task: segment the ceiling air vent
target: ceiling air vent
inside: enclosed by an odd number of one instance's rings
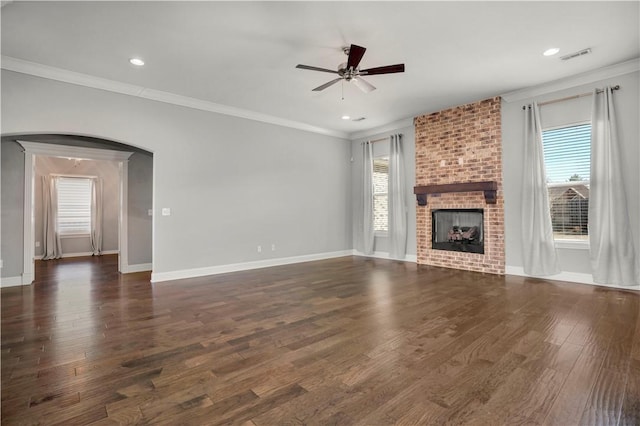
[[[587,48],[561,57],[559,58],[564,61],[572,59],[578,57],[586,55],[592,52],[590,48]]]

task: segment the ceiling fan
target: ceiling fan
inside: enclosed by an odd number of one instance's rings
[[[339,65],[337,70],[335,70],[299,64],[295,68],[338,74],[339,77],[313,89],[313,91],[321,91],[331,86],[341,80],[354,83],[360,89],[366,93],[373,91],[377,88],[365,81],[362,76],[396,73],[404,72],[405,69],[404,64],[398,64],[371,68],[360,70],[359,65],[362,58],[366,50],[366,48],[352,44],[348,47],[344,47],[343,51],[348,57],[347,62]]]

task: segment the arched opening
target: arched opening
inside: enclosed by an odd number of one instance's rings
[[[146,271],[152,270],[153,153],[130,145],[100,138],[75,135],[43,134],[22,134],[2,137],[2,214],[3,222],[2,237],[3,269],[10,268],[3,276],[2,287],[14,285],[27,285],[34,281],[34,260],[42,256],[42,214],[37,207],[42,190],[37,177],[45,171],[51,173],[51,165],[70,163],[81,164],[82,175],[91,174],[91,167],[95,166],[102,170],[107,163],[111,169],[116,166],[115,181],[110,182],[112,201],[107,207],[111,212],[110,234],[103,252],[118,254],[118,270],[123,273]],[[62,252],[63,257],[89,254],[81,250],[68,248],[82,246],[78,241],[65,241],[67,248]],[[20,181],[21,197],[15,185]],[[5,177],[12,186],[5,185]]]

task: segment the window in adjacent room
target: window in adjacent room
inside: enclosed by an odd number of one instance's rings
[[[78,235],[89,234],[91,229],[91,179],[87,178],[73,177],[59,177],[57,180],[58,204],[58,232],[62,235]]]
[[[389,157],[378,157],[373,159],[373,178],[374,194],[373,198],[374,204],[374,230],[377,235],[386,235],[388,228],[388,188],[389,166]]]
[[[588,241],[588,211],[589,195],[591,126],[590,122],[575,125],[546,129],[542,133],[544,156],[550,209],[554,236],[555,240],[579,240]]]

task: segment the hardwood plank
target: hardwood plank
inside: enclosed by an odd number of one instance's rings
[[[474,273],[378,259],[348,257],[162,283],[150,284],[149,273],[117,274],[117,255],[36,262],[36,282],[30,287],[1,289],[1,403],[3,424],[244,424],[248,426],[283,424],[551,424],[640,424],[640,293],[567,283]]]

